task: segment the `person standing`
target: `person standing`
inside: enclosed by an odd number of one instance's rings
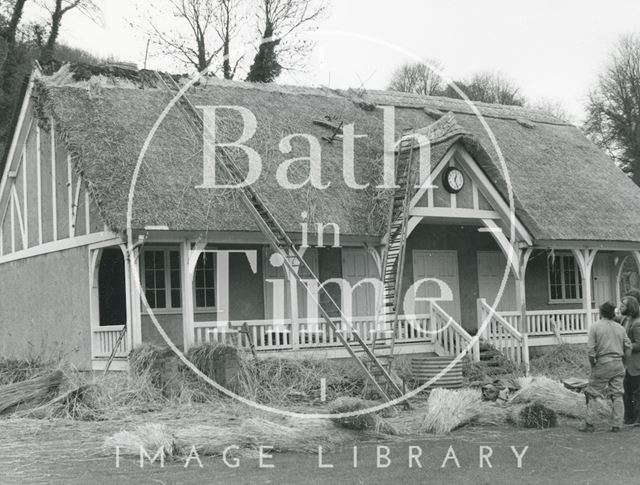
[[[636,297],[630,296],[625,296],[622,300],[620,307],[620,312],[623,317],[621,323],[631,342],[632,346],[631,354],[625,359],[624,363],[626,371],[623,383],[624,393],[624,424],[636,424],[640,425],[640,305]]]
[[[595,430],[594,423],[597,416],[596,398],[608,398],[612,400],[611,431],[618,432],[623,422],[623,381],[625,373],[623,358],[630,353],[631,343],[622,325],[614,321],[615,313],[615,306],[610,302],[605,302],[600,307],[600,319],[589,328],[588,341],[588,355],[591,368],[589,383],[585,391],[587,410],[584,424],[580,431],[591,432]]]

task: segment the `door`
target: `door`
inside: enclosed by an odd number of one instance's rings
[[[489,305],[492,305],[497,295],[504,276],[505,268],[507,262],[503,253],[499,251],[477,251],[478,282],[479,297],[485,299]],[[515,280],[510,269],[508,279],[506,283],[500,300],[496,309],[499,311],[510,311],[517,310]]]
[[[606,254],[596,254],[592,268],[593,286],[593,297],[596,307],[606,301],[614,301],[615,297],[612,284],[612,266],[613,266],[610,255]]]
[[[124,257],[121,248],[103,248],[98,268],[98,291],[99,313],[99,326],[124,325],[127,323],[127,315],[126,292],[125,269]]]
[[[366,249],[362,248],[342,248],[342,271],[344,280],[349,283],[352,287],[365,278],[375,278],[379,279],[378,270],[372,257]],[[374,316],[376,308],[375,294],[375,290],[372,284],[367,283],[359,286],[352,294],[352,316],[356,317],[363,316]]]
[[[425,278],[431,278],[439,280],[444,283],[451,289],[453,297],[452,301],[437,301],[436,303],[458,322],[460,322],[460,299],[457,251],[431,250],[413,250],[412,256],[413,260],[413,269],[414,283],[419,280]],[[420,297],[440,298],[441,294],[440,287],[436,282],[428,282],[419,286],[416,297]],[[415,307],[416,309],[416,314],[428,313],[428,306],[427,302],[417,302]]]

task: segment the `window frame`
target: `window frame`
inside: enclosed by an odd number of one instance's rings
[[[547,273],[548,303],[551,304],[568,304],[581,303],[583,299],[582,277],[580,268],[573,254],[568,252],[555,252],[555,256],[556,264],[560,263],[561,286],[562,298],[552,298],[552,283],[551,276],[553,265],[550,257],[547,257]],[[575,278],[575,287],[577,298],[566,298],[567,283],[565,281],[565,277],[564,258],[568,257],[572,258],[574,263]]]
[[[217,270],[217,253],[213,252],[216,248],[214,247],[208,247],[201,252],[194,268],[193,278],[191,286],[192,292],[193,309],[194,313],[216,313],[219,309],[218,303],[219,301],[219,297],[217,281],[218,277]],[[211,255],[213,262],[213,280],[214,306],[197,306],[196,289],[196,271],[201,257],[205,255]],[[206,284],[206,277],[205,279],[205,286]],[[205,297],[205,304],[206,302],[206,295]]]
[[[165,291],[165,307],[150,308],[154,314],[177,314],[182,313],[184,295],[182,285],[182,268],[181,251],[179,246],[170,246],[164,245],[162,246],[147,246],[141,249],[140,254],[140,279],[142,291],[146,293],[147,288],[146,283],[145,252],[149,251],[163,251]],[[171,284],[171,274],[172,270],[170,256],[170,252],[177,252],[180,275],[180,288],[173,288]],[[176,307],[172,307],[172,290],[179,289],[180,293],[180,305]],[[142,306],[141,313],[147,315],[150,313],[144,304]]]

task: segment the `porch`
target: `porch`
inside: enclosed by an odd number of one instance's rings
[[[102,369],[115,348],[113,369],[126,368],[126,357],[132,348],[142,342],[166,343],[157,331],[159,326],[180,349],[210,341],[235,344],[260,354],[299,357],[343,358],[348,356],[334,329],[321,319],[309,317],[313,303],[306,300],[306,289],[288,283],[286,275],[267,271],[268,254],[264,246],[246,250],[235,244],[226,272],[210,259],[203,263],[203,254],[210,254],[203,247],[197,254],[193,243],[156,243],[137,249],[136,258],[125,258],[125,249],[111,246],[92,249],[92,356],[94,369]],[[598,319],[593,298],[588,312],[582,288],[585,283],[577,264],[570,269],[574,279],[561,287],[564,292],[575,291],[574,300],[551,301],[553,268],[546,251],[540,248],[529,261],[525,287],[528,305],[524,312],[526,327],[522,321],[522,310],[516,310],[517,281],[510,274],[504,292],[494,312],[489,305],[497,296],[506,260],[490,236],[478,232],[475,227],[429,226],[420,224],[407,245],[413,256],[406,261],[405,286],[408,290],[421,278],[443,279],[454,291],[454,301],[440,301],[427,284],[417,294],[414,320],[403,314],[396,329],[394,354],[430,354],[456,356],[473,344],[468,352],[473,359],[479,359],[478,342],[473,337],[486,319],[490,320],[480,338],[496,346],[516,362],[527,363],[529,347],[586,342],[589,322]],[[371,316],[375,297],[374,285],[358,285],[362,280],[377,276],[372,252],[360,247],[346,247],[337,249],[310,248],[306,255],[312,268],[326,284],[339,274],[352,286],[340,287],[336,297],[341,307],[353,309],[352,329],[343,329],[342,334],[349,341],[354,330],[365,342],[372,343],[376,330],[375,318]],[[620,292],[620,274],[626,258],[615,261],[611,255],[601,261],[613,265],[606,278],[619,277],[606,286],[599,285],[596,298],[615,299]],[[285,299],[278,304],[269,288],[279,275],[285,288]],[[134,274],[139,275],[148,308],[135,290],[137,282],[129,279]],[[434,235],[450,248],[432,250]],[[255,262],[247,261],[246,251],[255,251]],[[116,324],[117,319],[126,322],[127,333],[120,339],[126,324]],[[340,318],[333,318],[337,331],[341,329]],[[328,273],[327,266],[339,267],[333,274]],[[100,291],[101,285],[110,288],[109,292]],[[458,270],[458,260],[466,265]],[[468,294],[481,296],[471,300]],[[153,273],[154,285],[149,284]],[[125,312],[113,307],[127,308]]]

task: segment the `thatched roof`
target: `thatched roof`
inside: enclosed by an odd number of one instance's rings
[[[278,150],[279,139],[294,133],[309,133],[320,139],[333,133],[313,120],[355,123],[356,133],[368,135],[355,140],[355,172],[358,183],[380,184],[382,177],[383,132],[382,111],[371,105],[396,105],[396,136],[405,128],[427,128],[447,113],[457,129],[431,149],[440,157],[453,142],[463,142],[506,199],[506,190],[497,158],[487,135],[472,109],[464,101],[381,91],[359,92],[210,80],[188,92],[193,105],[238,105],[250,109],[258,120],[258,130],[248,144],[262,155],[263,172],[255,187],[287,231],[300,232],[301,211],[307,211],[311,222],[337,222],[343,234],[380,235],[384,228],[386,194],[375,189],[359,190],[349,189],[343,180],[342,143],[322,141],[322,180],[332,185],[324,190],[311,189],[285,190],[276,183],[275,172],[282,161],[309,153],[306,140],[294,140],[292,153],[284,155]],[[640,241],[640,190],[616,166],[575,127],[544,113],[518,107],[477,104],[496,137],[509,169],[518,215],[535,239]],[[39,112],[52,115],[66,139],[78,168],[90,185],[106,223],[117,232],[125,229],[127,199],[132,173],[145,138],[172,96],[165,90],[145,84],[143,88],[132,82],[78,82],[59,76],[55,79],[44,77],[34,90]],[[175,230],[258,230],[233,190],[196,189],[202,181],[202,141],[178,107],[174,107],[160,126],[148,149],[136,188],[132,227],[165,226]],[[218,119],[219,139],[235,140],[240,134],[240,116],[230,111]],[[308,174],[302,169],[298,182]],[[244,157],[239,157],[238,163],[245,167]]]

